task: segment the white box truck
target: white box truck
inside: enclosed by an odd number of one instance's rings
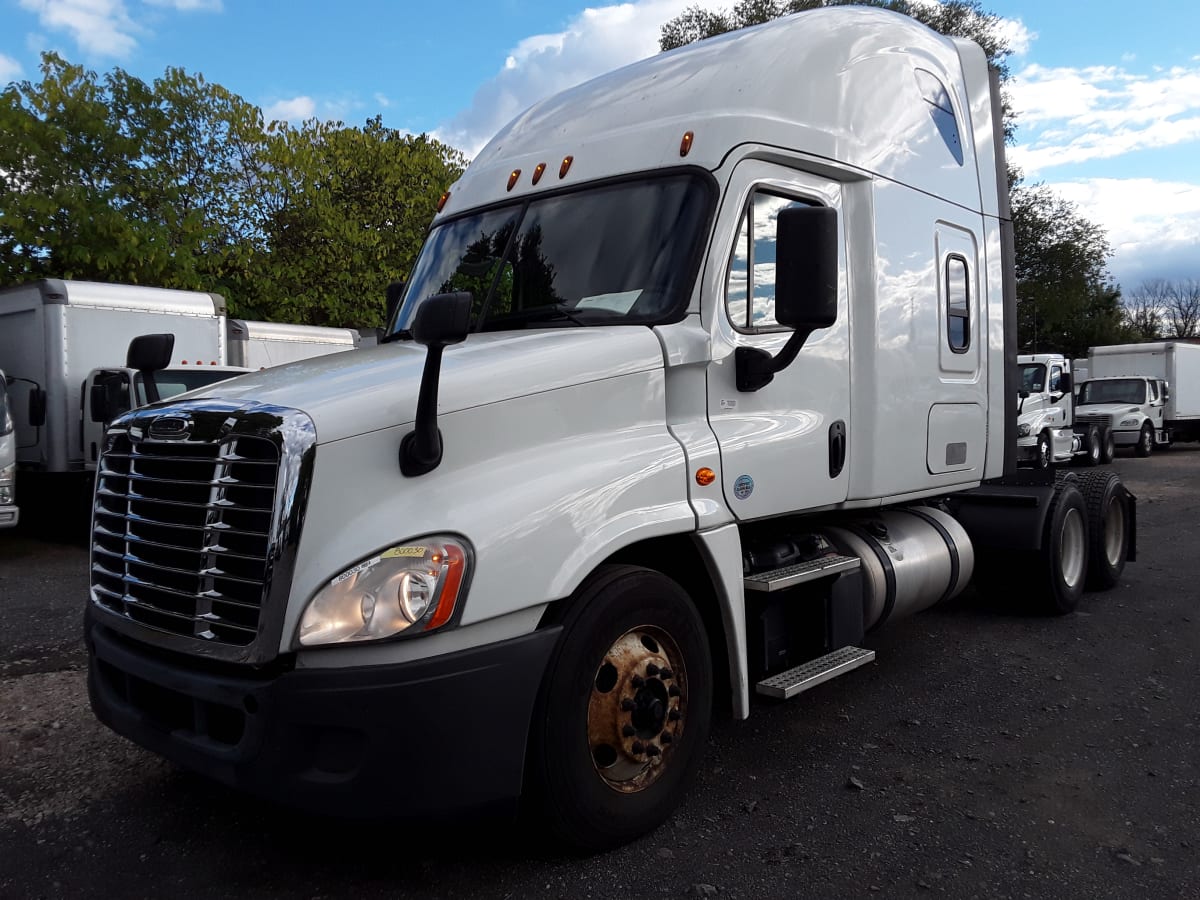
[[[746,718],[755,698],[786,698],[872,661],[872,630],[956,595],[980,569],[989,588],[1020,576],[1010,593],[1061,614],[1074,608],[1086,586],[1112,586],[1135,550],[1135,503],[1112,470],[1024,474],[1016,471],[1016,302],[998,83],[977,45],[940,36],[906,17],[873,9],[831,8],[807,12],[640,61],[534,105],[484,148],[444,198],[381,346],[253,374],[123,416],[109,429],[97,479],[86,624],[91,705],[102,722],[157,753],[264,797],[328,813],[420,819],[531,805],[559,838],[584,848],[608,847],[656,827],[679,802],[704,750],[715,702]]]
[[[1079,388],[1078,416],[1097,423],[1110,423],[1119,446],[1133,446],[1138,455],[1147,456],[1157,447],[1165,448],[1175,441],[1200,441],[1200,345],[1177,341],[1093,347],[1089,351],[1089,380]]]
[[[85,471],[93,455],[83,432],[92,417],[92,386],[98,380],[109,385],[115,397],[118,383],[125,379],[125,410],[145,401],[135,384],[137,374],[123,366],[131,338],[146,333],[172,333],[175,337],[175,361],[181,365],[176,388],[228,378],[242,370],[226,368],[225,301],[220,295],[146,287],[46,279],[0,290],[0,359],[13,382],[10,388],[19,467],[31,472],[60,473]],[[161,379],[166,388],[170,373],[163,373]],[[130,402],[130,389],[137,398]]]
[[[227,328],[228,342],[228,361],[232,365],[255,370],[358,348],[360,344],[359,332],[351,329],[233,319],[229,319]]]
[[[4,372],[0,369],[0,529],[12,527],[19,522],[19,511],[15,497],[16,455],[15,428],[11,410],[8,400],[8,382]]]

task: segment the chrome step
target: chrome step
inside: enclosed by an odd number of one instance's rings
[[[744,578],[744,588],[749,591],[770,592],[781,590],[802,583],[845,572],[857,570],[861,564],[860,558],[852,556],[826,556],[806,562],[777,569],[753,574]]]
[[[778,699],[788,699],[813,687],[872,662],[875,658],[875,651],[851,646],[846,646],[757,683],[756,690],[760,694]]]

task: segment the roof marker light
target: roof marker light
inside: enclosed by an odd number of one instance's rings
[[[546,168],[546,163],[539,163],[535,168],[532,177],[532,184],[537,185],[541,178]]]
[[[559,179],[565,178],[573,162],[573,156],[568,155],[564,157],[559,170]]]
[[[451,192],[447,189],[441,196],[437,204],[437,212],[440,213],[445,206],[450,196]]]
[[[509,191],[513,190],[521,174],[521,169],[514,169],[510,175],[508,180],[507,189]]]
[[[686,157],[690,151],[694,138],[694,133],[691,131],[687,131],[683,136],[680,145],[679,153],[681,157]]]

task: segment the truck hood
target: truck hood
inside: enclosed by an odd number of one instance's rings
[[[1076,406],[1076,416],[1081,416],[1092,414],[1110,415],[1116,417],[1139,412],[1140,407],[1126,403],[1101,403]]]
[[[445,348],[439,381],[438,410],[440,415],[582,383],[664,367],[662,346],[654,332],[645,326],[607,326],[471,335],[465,342]],[[426,356],[426,348],[411,341],[399,341],[370,348],[316,357],[238,377],[173,399],[221,399],[237,402],[254,401],[302,410],[313,419],[320,444],[412,422]]]

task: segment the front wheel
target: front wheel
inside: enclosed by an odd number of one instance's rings
[[[530,774],[544,817],[555,837],[573,847],[591,852],[623,844],[660,825],[680,802],[695,771],[707,739],[712,709],[712,666],[704,624],[688,596],[674,581],[653,570],[630,566],[604,566],[580,590],[562,615],[563,633],[547,667],[530,741]]]
[[[1135,452],[1138,457],[1149,457],[1153,451],[1154,445],[1154,431],[1152,426],[1148,421],[1143,425],[1139,434],[1139,438],[1135,448]]]
[[[1112,463],[1115,457],[1116,450],[1115,437],[1111,428],[1105,428],[1103,432],[1101,458],[1101,462],[1105,464]]]

